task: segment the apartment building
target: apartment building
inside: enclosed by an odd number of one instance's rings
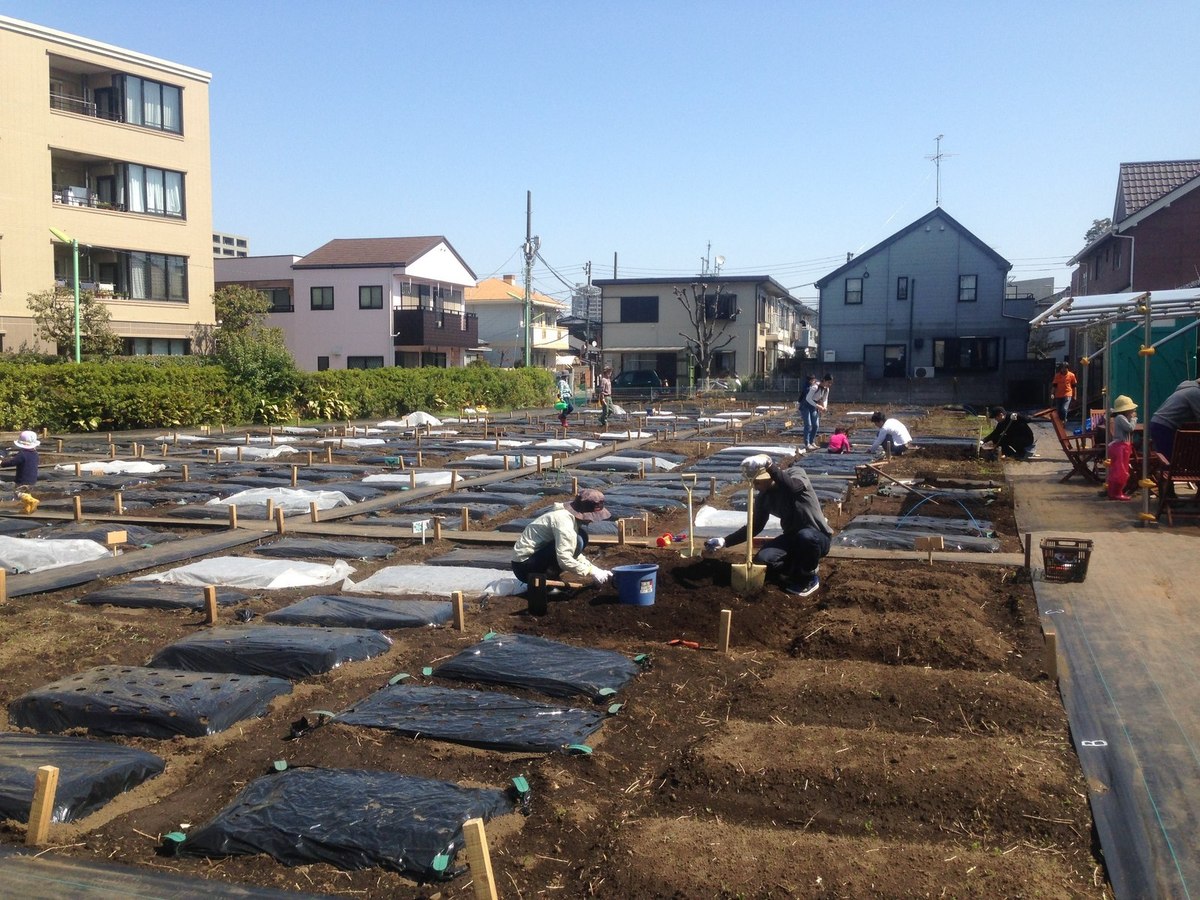
[[[213,257],[246,257],[250,255],[249,250],[248,238],[243,236],[220,232],[213,232],[212,239]]]
[[[51,233],[52,228],[78,245],[79,282],[109,306],[114,331],[123,338],[125,354],[187,354],[194,325],[213,322],[212,212],[208,72],[0,15],[0,171],[5,172],[0,198],[0,349],[12,351],[24,345],[52,351],[39,345],[25,299],[57,285],[70,290],[74,282],[74,248]]]
[[[515,275],[507,274],[500,278],[488,278],[465,290],[464,297],[466,308],[478,317],[479,340],[488,347],[485,358],[493,365],[508,368],[524,363],[525,330],[524,287],[518,283]],[[542,368],[552,368],[570,358],[569,336],[568,329],[557,324],[558,318],[566,313],[566,304],[540,292],[531,291],[530,305],[532,312],[529,331],[530,365]]]

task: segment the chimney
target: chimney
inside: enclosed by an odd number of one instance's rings
[[[513,274],[505,274],[503,277],[503,281],[507,284],[515,284],[516,276]]]

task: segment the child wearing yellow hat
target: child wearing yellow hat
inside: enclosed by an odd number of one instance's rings
[[[1125,501],[1130,499],[1131,477],[1132,433],[1137,420],[1136,410],[1137,406],[1128,395],[1118,395],[1111,409],[1110,428],[1112,439],[1107,446],[1107,453],[1109,462],[1107,477],[1107,497],[1111,500]]]

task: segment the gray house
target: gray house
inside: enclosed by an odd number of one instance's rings
[[[939,207],[817,281],[820,299],[818,368],[835,374],[841,398],[905,402],[1003,403],[1016,406],[1036,404],[1043,395],[1041,367],[1027,364],[1028,321],[1034,313],[1030,298],[1010,296],[1005,284],[1012,265]]]

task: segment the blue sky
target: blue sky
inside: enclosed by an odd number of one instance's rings
[[[934,138],[942,134],[941,206],[1013,264],[1012,276],[1069,282],[1069,260],[1094,219],[1111,215],[1120,162],[1200,157],[1193,41],[1200,32],[1200,2],[1025,2],[609,2],[253,2],[0,0],[0,13],[210,71],[215,229],[249,236],[253,254],[306,253],[332,238],[444,234],[479,277],[521,272],[527,190],[533,193],[533,226],[548,265],[535,268],[535,288],[557,296],[592,262],[594,277],[621,277],[694,275],[706,253],[724,256],[726,274],[769,274],[803,298],[816,297],[812,281],[931,210],[935,204]]]

